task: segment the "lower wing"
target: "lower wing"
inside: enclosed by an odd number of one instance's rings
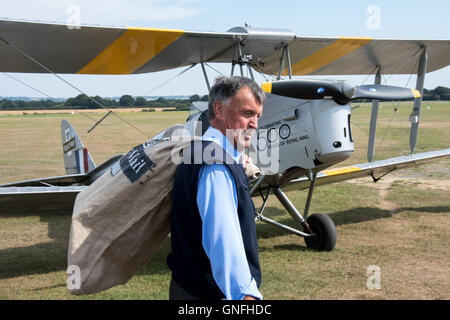
[[[0,214],[37,214],[46,212],[65,213],[71,213],[75,199],[78,193],[88,187],[86,186],[75,185],[67,186],[56,186],[52,185],[44,186],[36,186],[36,180],[30,180],[28,187],[25,182],[19,182],[7,188],[4,184],[0,189]],[[324,185],[353,179],[368,176],[381,176],[386,173],[393,171],[416,166],[445,158],[450,157],[450,149],[439,150],[382,160],[369,163],[360,164],[339,168],[321,171],[317,175],[316,185]],[[286,191],[293,190],[300,190],[307,189],[311,182],[304,176],[287,182],[282,189]],[[68,178],[60,177],[66,181]],[[52,178],[53,183],[56,178]]]
[[[319,185],[324,185],[369,176],[375,177],[376,176],[380,177],[382,175],[393,171],[416,166],[441,159],[450,157],[450,149],[441,149],[443,150],[438,150],[398,157],[367,163],[332,169],[322,171],[317,174],[316,186]],[[300,190],[307,189],[311,183],[307,177],[303,176],[299,178],[289,181],[282,189],[286,191],[293,190]]]
[[[64,214],[72,212],[75,199],[78,193],[88,186],[67,186],[63,187],[57,186],[46,186],[38,187],[34,186],[32,187],[0,187],[0,214],[30,214],[53,213],[59,213]]]

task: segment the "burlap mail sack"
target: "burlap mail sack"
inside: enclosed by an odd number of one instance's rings
[[[181,160],[179,156],[184,148],[191,144],[193,137],[180,137],[176,135],[168,138],[150,140],[134,148],[107,172],[77,196],[73,212],[68,252],[68,267],[77,266],[80,278],[69,286],[70,293],[78,295],[96,293],[120,284],[125,284],[146,263],[150,260],[169,233],[170,227],[171,194],[177,162],[172,160]],[[251,170],[253,175],[256,169]]]

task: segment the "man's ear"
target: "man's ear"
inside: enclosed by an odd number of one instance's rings
[[[223,120],[224,118],[224,107],[223,103],[219,101],[215,101],[213,104],[213,106],[215,117],[216,118],[220,120]]]

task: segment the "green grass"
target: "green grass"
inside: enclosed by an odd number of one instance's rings
[[[303,239],[263,223],[257,223],[260,258],[263,275],[262,294],[268,299],[449,299],[450,231],[450,201],[448,183],[450,168],[450,160],[445,160],[393,173],[392,182],[380,187],[383,180],[376,184],[344,183],[316,188],[310,213],[322,212],[329,215],[337,225],[338,239],[336,248],[331,252],[315,252],[306,248]],[[45,214],[39,215],[0,215],[0,299],[167,299],[170,274],[165,262],[170,249],[170,240],[166,239],[154,257],[128,283],[94,295],[78,296],[70,295],[66,286],[67,249],[71,216]],[[60,120],[65,117],[73,124],[98,164],[117,153],[124,153],[147,138],[112,115],[90,133],[85,132],[94,124],[92,120],[77,113],[73,115],[25,115],[0,117],[0,183],[46,176],[64,174],[60,142]],[[450,103],[430,103],[431,108],[424,102],[417,152],[450,147]],[[409,148],[409,124],[407,118],[412,108],[412,103],[401,103],[390,126],[384,142],[377,150],[376,159],[406,154]],[[173,123],[184,123],[188,112],[152,112],[148,113],[121,113],[123,117],[151,137]],[[355,154],[339,166],[366,162],[367,134],[371,107],[367,104],[354,110],[352,117]],[[277,221],[296,227],[295,223],[273,196],[268,203],[265,215]],[[382,290],[370,290],[366,288],[367,268],[371,265],[379,265],[382,273]],[[379,114],[379,127],[377,135],[381,138],[388,127],[394,108],[385,102]],[[307,193],[293,190],[287,195],[302,212]],[[104,114],[88,114],[98,120]],[[254,198],[256,206],[261,205],[261,199]],[[438,183],[447,188],[435,189]]]
[[[410,124],[408,117],[412,110],[412,102],[385,102],[379,104],[383,107],[379,110],[377,126],[375,149],[375,160],[379,160],[394,156],[405,155],[409,153],[409,136]],[[450,146],[450,103],[435,101],[424,101],[420,121],[418,142],[415,152],[418,153],[448,147]],[[367,161],[367,146],[369,134],[370,114],[370,103],[364,103],[362,104],[356,104],[352,107],[359,105],[352,113],[352,133],[355,143],[355,153],[344,163],[358,163]],[[430,105],[430,109],[426,108]]]

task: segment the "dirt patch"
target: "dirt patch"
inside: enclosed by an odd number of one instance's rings
[[[397,213],[397,206],[394,202],[387,200],[389,195],[389,190],[394,186],[398,185],[415,188],[415,189],[430,190],[445,190],[450,191],[450,179],[426,179],[410,178],[396,174],[390,174],[374,183],[371,179],[365,178],[361,178],[348,181],[346,182],[349,183],[372,188],[378,191],[381,201],[377,205],[378,208],[389,211],[393,214]]]
[[[422,179],[405,177],[405,176],[397,174],[391,174],[384,177],[375,183],[370,179],[366,178],[361,178],[348,181],[346,182],[349,183],[366,186],[377,189],[378,190],[382,190],[382,195],[388,195],[384,193],[395,183],[407,185],[414,185],[415,188],[422,189],[450,190],[450,180],[446,179]]]

